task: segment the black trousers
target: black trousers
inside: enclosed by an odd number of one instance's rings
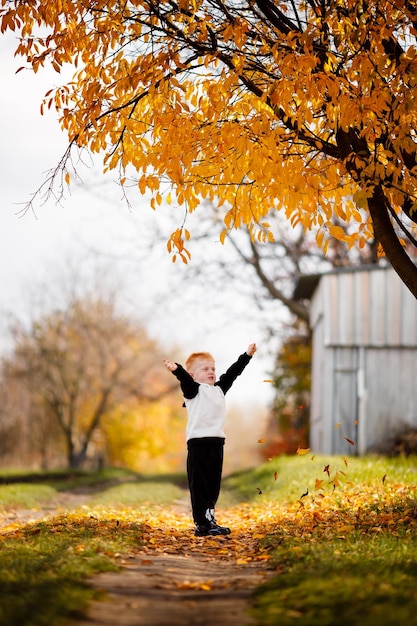
[[[188,453],[187,458],[187,471],[193,517],[195,524],[200,525],[206,525],[214,514],[214,509],[219,496],[220,490],[223,464],[224,446],[225,438],[209,437],[205,438],[200,438],[192,439],[187,442]]]

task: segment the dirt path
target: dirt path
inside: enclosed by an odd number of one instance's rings
[[[75,626],[138,626],[245,626],[253,623],[248,612],[250,596],[254,588],[262,582],[267,574],[267,570],[258,564],[238,565],[232,562],[212,560],[200,556],[162,555],[149,556],[145,554],[136,558],[119,573],[108,573],[97,576],[92,582],[94,586],[106,592],[107,598],[102,602],[95,602],[91,605],[87,621],[77,622]]]
[[[189,499],[185,498],[169,508],[165,521],[158,515],[146,525],[143,548],[121,560],[122,569],[118,572],[99,574],[88,582],[102,594],[102,600],[91,603],[86,617],[80,621],[73,622],[72,626],[246,626],[253,624],[249,612],[251,595],[256,587],[266,580],[271,571],[268,567],[268,560],[259,553],[257,541],[248,523],[239,524],[238,520],[232,516],[221,520],[234,529],[230,536],[195,538],[190,524]],[[73,510],[88,501],[88,495],[67,492],[59,495],[50,506],[40,510],[14,511],[3,517],[1,525],[13,522],[29,522],[47,518],[58,511]]]
[[[143,550],[129,558],[120,572],[100,574],[90,581],[93,586],[104,593],[103,601],[92,602],[86,620],[76,622],[73,626],[243,626],[253,624],[249,611],[251,595],[256,587],[266,580],[271,571],[268,567],[268,560],[255,553],[256,540],[244,522],[241,527],[236,527],[236,521],[233,517],[222,520],[233,528],[232,535],[213,538],[195,538],[190,524],[191,514],[187,497],[172,506],[165,521],[160,519],[156,526],[150,522],[145,533]]]

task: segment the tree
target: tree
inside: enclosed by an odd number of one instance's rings
[[[143,328],[118,312],[113,300],[90,296],[80,300],[76,298],[70,302],[67,308],[55,310],[32,322],[28,330],[23,324],[16,325],[14,331],[14,348],[11,356],[4,361],[3,369],[9,382],[19,380],[22,388],[30,399],[28,409],[33,423],[45,418],[58,425],[64,437],[69,467],[76,468],[84,465],[89,448],[98,432],[104,432],[103,419],[123,409],[132,422],[132,415],[142,403],[149,412],[158,413],[154,405],[173,388],[160,373],[162,357],[154,341],[149,338]],[[136,439],[144,438],[152,441],[153,433],[150,428],[147,432],[136,432]],[[154,432],[159,436],[160,430],[157,424]],[[124,421],[120,419],[119,428],[123,428]],[[167,408],[162,406],[161,411],[166,412]]]
[[[310,331],[304,325],[296,321],[281,346],[277,354],[272,380],[275,390],[275,398],[267,427],[268,437],[268,443],[262,450],[263,456],[267,458],[280,454],[294,454],[299,447],[304,448],[308,447],[308,441],[310,410],[311,364],[311,352],[312,348]]]
[[[271,0],[223,1],[217,0],[141,0],[122,2],[118,0],[2,1],[1,28],[21,31],[22,36],[16,50],[36,71],[49,60],[58,73],[64,64],[73,63],[76,69],[73,81],[46,94],[45,107],[55,106],[69,138],[69,149],[46,183],[49,192],[58,174],[62,174],[61,184],[69,183],[71,149],[76,147],[104,153],[105,170],[119,169],[120,182],[127,190],[131,174],[141,192],[152,191],[152,207],[174,201],[190,212],[206,197],[223,209],[223,239],[231,228],[246,225],[254,236],[266,240],[272,238],[265,216],[272,210],[283,210],[292,224],[315,229],[317,242],[326,250],[332,237],[360,247],[374,234],[397,273],[417,298],[417,269],[402,243],[404,239],[415,245],[413,221],[417,221],[416,183],[417,51],[417,7],[408,0],[348,0],[342,3],[331,0],[275,3]],[[189,254],[185,246],[190,234],[183,223],[169,238],[168,249],[187,261]],[[333,215],[349,225],[348,232],[332,222]]]

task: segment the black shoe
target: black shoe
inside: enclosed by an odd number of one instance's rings
[[[214,515],[214,509],[210,509],[206,514],[209,520],[209,525],[210,525],[212,529],[217,529],[221,535],[227,535],[231,533],[231,529],[227,527],[223,527],[218,524]]]
[[[195,535],[200,537],[205,536],[214,536],[227,535],[231,533],[230,529],[226,527],[222,527],[216,524],[212,523],[209,525],[196,525]]]
[[[212,525],[212,530],[216,529],[218,532],[217,534],[225,535],[229,535],[231,533],[231,529],[227,527],[223,527],[219,525],[215,522],[213,522]]]
[[[195,532],[195,536],[203,537],[201,536],[219,535],[220,533],[219,532],[215,533],[212,532],[213,529],[212,529],[211,525],[196,525]]]

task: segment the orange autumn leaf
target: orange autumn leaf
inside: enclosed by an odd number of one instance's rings
[[[333,478],[333,483],[335,487],[341,486],[340,485],[339,474],[340,473],[336,472]]]
[[[184,581],[179,581],[175,582],[176,589],[185,590],[189,589],[192,590],[197,590],[210,591],[212,588],[212,581],[207,582],[191,581],[186,580]]]
[[[256,443],[261,444],[265,442],[265,439],[261,438],[256,441],[258,442]]]
[[[315,482],[315,489],[317,490],[322,489],[322,488],[324,481],[323,479],[316,479]]]
[[[278,477],[278,474],[275,470],[274,475],[274,480],[276,481]]]
[[[346,437],[343,438],[351,445],[354,446],[355,444],[356,443],[352,440]]]
[[[297,455],[303,455],[307,454],[310,450],[310,448],[301,448],[299,446],[296,452]]]
[[[342,424],[342,422],[338,422],[340,423],[337,423],[334,427],[335,430],[339,428]]]

